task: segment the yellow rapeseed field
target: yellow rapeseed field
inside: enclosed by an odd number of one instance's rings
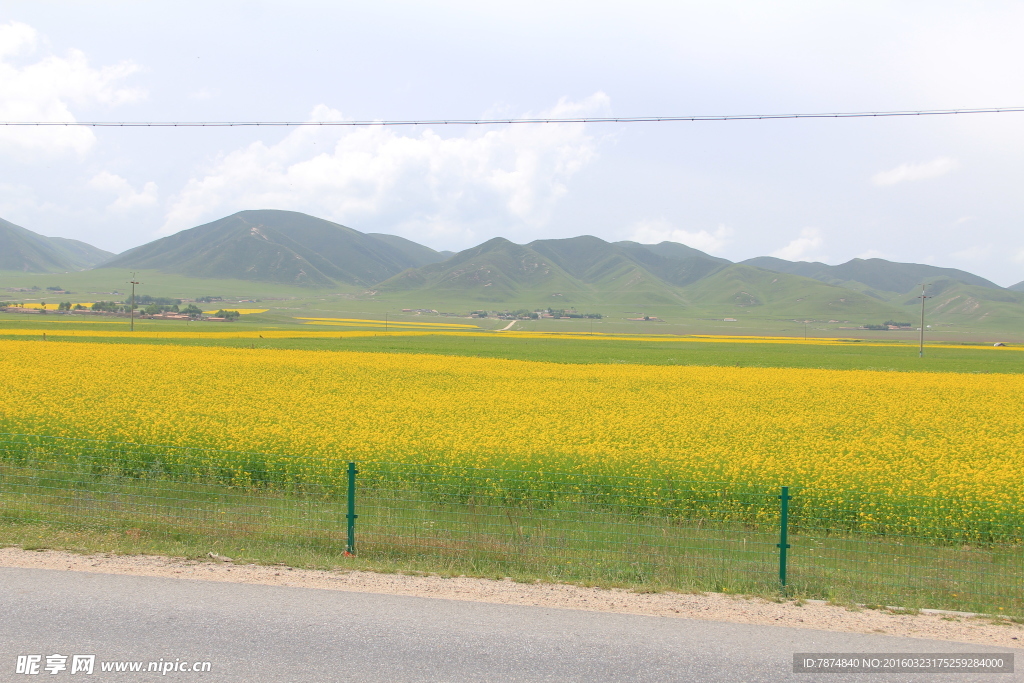
[[[840,501],[853,490],[876,492],[887,506],[907,495],[955,497],[991,516],[1019,513],[1024,496],[1024,375],[920,373],[801,369],[562,364],[452,356],[0,340],[4,372],[0,374],[0,431],[268,453],[257,465],[251,456],[218,455],[243,478],[256,466],[263,476],[322,476],[346,461],[444,463],[544,473],[559,471],[748,484],[806,486],[820,500]]]
[[[478,325],[455,323],[442,323],[394,320],[390,321],[371,319],[297,317],[296,320],[310,321],[314,321],[307,324],[341,324],[390,325],[427,328],[459,328],[473,330],[479,329]]]
[[[28,309],[39,309],[52,311],[56,311],[59,304],[56,302],[42,303],[44,302],[28,302],[20,305],[20,307]],[[87,308],[91,307],[94,304],[91,302],[71,302],[72,306],[83,306]]]
[[[49,339],[62,340],[102,337],[138,340],[145,339],[316,339],[378,337],[386,334],[403,337],[438,336],[493,338],[497,335],[520,339],[573,340],[582,343],[608,341],[637,341],[676,344],[716,342],[732,344],[812,346],[907,347],[904,342],[851,340],[839,338],[813,338],[692,335],[643,335],[574,333],[538,331],[463,330],[461,325],[411,326],[412,324],[389,324],[390,332],[385,332],[384,322],[363,321],[350,323],[334,322],[308,322],[303,324],[313,325],[372,328],[359,330],[307,329],[260,327],[246,329],[224,328],[222,323],[196,323],[190,327],[155,321],[136,321],[136,331],[128,331],[126,319],[87,319],[63,316],[45,319],[33,318],[33,325],[48,323],[59,325],[75,325],[83,323],[104,323],[107,327],[103,329],[71,329],[45,330]],[[5,327],[0,330],[0,336],[39,337],[45,331],[39,328]],[[1004,347],[979,346],[972,349],[984,352],[1004,354],[1024,353],[1024,346]],[[928,349],[964,349],[962,344],[930,343]],[[109,329],[116,324],[120,324],[119,329]]]

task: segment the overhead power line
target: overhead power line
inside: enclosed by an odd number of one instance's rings
[[[289,121],[8,121],[0,122],[4,126],[67,126],[90,127],[227,127],[378,126],[478,125],[532,124],[551,123],[643,123],[752,120],[896,117],[1024,112],[1024,107],[990,107],[980,108],[891,111],[775,114],[597,117],[529,118],[373,120]]]

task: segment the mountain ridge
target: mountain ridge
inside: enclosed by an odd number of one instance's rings
[[[74,239],[44,236],[0,218],[0,270],[18,270],[26,272],[62,272],[88,270],[115,255],[83,242]]]
[[[769,270],[808,277],[832,284],[852,281],[861,283],[873,289],[897,293],[903,293],[920,284],[923,279],[947,277],[969,284],[996,289],[1003,289],[989,280],[965,271],[922,264],[894,262],[878,258],[865,259],[855,258],[842,264],[832,266],[819,262],[789,261],[769,256],[764,256],[745,260],[740,263]]]
[[[570,306],[607,303],[666,304],[699,310],[762,310],[785,316],[803,316],[802,310],[815,310],[833,317],[861,315],[887,319],[908,319],[908,309],[919,305],[919,283],[928,283],[928,305],[938,316],[954,320],[979,320],[1017,316],[1024,311],[1024,281],[1007,289],[966,271],[922,264],[892,262],[882,259],[854,259],[839,265],[758,257],[736,263],[675,242],[644,244],[627,240],[610,242],[592,235],[536,240],[522,246],[499,236],[460,252],[440,252],[398,235],[364,232],[298,212],[267,209],[243,211],[151,242],[114,256],[73,239],[47,238],[0,219],[0,234],[17,242],[20,261],[9,258],[5,270],[31,269],[35,272],[54,272],[109,255],[98,267],[146,269],[193,277],[227,278],[324,288],[351,287],[373,294],[421,291],[425,296],[495,302],[531,302]],[[0,257],[9,257],[13,250],[0,251]]]
[[[246,210],[157,240],[125,252],[105,263],[102,267],[153,268],[161,271],[199,277],[213,276],[316,286],[351,285],[364,287],[374,285],[406,269],[420,266],[429,260],[430,248],[395,236],[374,237],[339,224],[296,212],[275,210]]]

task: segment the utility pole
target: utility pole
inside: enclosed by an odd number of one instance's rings
[[[923,347],[925,323],[925,300],[932,297],[926,295],[925,292],[926,284],[922,284],[922,294],[916,298],[921,298],[921,312],[920,335],[919,354],[919,358],[923,358]]]
[[[136,280],[136,273],[132,271],[132,279],[128,282],[132,285],[132,289],[130,301],[130,330],[134,332],[134,319],[135,297],[135,286],[141,283]]]

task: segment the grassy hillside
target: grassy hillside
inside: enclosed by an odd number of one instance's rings
[[[112,257],[113,254],[76,240],[43,236],[4,220],[0,218],[0,270],[44,273],[48,272],[59,273],[88,269]]]
[[[696,249],[680,243],[666,241],[656,244],[643,244],[631,241],[620,241],[613,244],[626,248],[631,249],[640,247],[661,257],[679,260],[696,259],[707,260],[727,266],[731,261],[719,257],[715,257]]]
[[[526,245],[516,245],[502,238],[497,238],[458,254],[446,261],[404,273],[380,285],[381,292],[390,292],[420,290],[415,296],[421,299],[427,294],[451,300],[465,295],[476,301],[531,307],[551,307],[613,305],[685,305],[677,285],[694,281],[722,266],[714,257],[687,255],[685,260],[668,258],[648,250],[642,245],[614,245],[590,235],[566,239],[539,240]]]
[[[553,262],[527,247],[515,244],[503,238],[495,238],[476,247],[459,253],[446,261],[425,266],[416,270],[408,271],[379,284],[376,288],[382,291],[418,290],[445,298],[497,303],[512,300],[526,291],[543,293],[549,297],[554,294],[579,292],[582,288],[576,280]]]
[[[0,290],[40,288],[32,292],[0,291],[7,299],[56,302],[70,300],[81,301],[106,300],[119,298],[113,292],[124,293],[130,291],[131,270],[119,268],[100,268],[91,270],[61,274],[0,271]],[[251,282],[235,279],[195,278],[152,270],[138,270],[137,279],[143,283],[137,289],[137,293],[178,298],[194,298],[204,296],[216,296],[250,298],[291,299],[308,298],[313,293],[310,288],[262,282]],[[352,296],[358,289],[351,287],[339,287],[322,291],[319,296]],[[50,286],[64,288],[74,294],[55,294],[45,290]]]
[[[887,318],[896,310],[889,304],[841,287],[824,284],[811,279],[735,264],[722,269],[684,289],[686,297],[695,305],[707,310],[741,312],[754,311],[762,315],[791,316],[798,317],[812,315],[816,318],[858,320],[869,318]]]
[[[674,245],[683,249],[664,248],[671,242],[660,245],[643,245],[631,242],[609,243],[591,235],[572,238],[534,241],[527,246],[553,261],[573,277],[600,291],[626,291],[625,283],[644,280],[681,287],[696,281],[730,263],[681,245]]]
[[[412,244],[398,238],[382,240],[325,220],[290,211],[244,211],[208,224],[186,230],[125,252],[103,265],[131,269],[152,269],[195,277],[224,277],[295,285],[332,286],[336,284],[370,286],[422,262],[422,250],[414,254]]]
[[[293,322],[292,316],[399,319],[402,309],[423,308],[464,315],[475,309],[508,310],[574,306],[582,313],[601,313],[604,317],[598,321],[544,320],[516,323],[515,330],[663,334],[725,334],[812,337],[855,337],[867,339],[915,341],[920,301],[908,295],[906,306],[850,297],[849,291],[802,279],[787,283],[776,274],[738,278],[722,272],[719,286],[731,286],[733,296],[723,295],[712,280],[707,293],[680,289],[677,298],[668,299],[653,288],[645,293],[642,282],[628,292],[554,292],[541,288],[520,290],[500,303],[467,296],[464,291],[417,289],[373,292],[357,287],[314,288],[228,279],[194,278],[151,271],[138,271],[139,294],[180,298],[223,296],[228,304],[246,308],[269,308],[271,312],[257,316],[268,323]],[[129,270],[105,268],[65,274],[47,274],[0,271],[0,298],[10,301],[83,302],[127,299]],[[987,301],[973,314],[955,313],[953,305],[944,302],[970,290],[966,289],[928,299],[927,322],[932,326],[927,338],[988,343],[1024,341],[1024,321],[1018,313],[1022,305],[1004,301]],[[896,320],[913,322],[914,328],[898,331],[858,330],[859,325]],[[760,305],[738,305],[734,297],[745,292],[767,302]],[[507,326],[506,321],[488,319],[474,322],[490,329]],[[413,320],[446,321],[442,316],[409,316]],[[55,294],[46,287],[64,287],[75,294]],[[997,296],[1009,292],[983,289],[975,294]],[[815,286],[812,292],[803,288],[808,281]],[[837,314],[837,300],[847,315]],[[37,288],[24,293],[4,290]],[[237,303],[258,298],[258,303]],[[657,320],[643,321],[645,315]]]
[[[893,320],[913,323],[919,319],[918,282],[931,282],[925,310],[931,330],[962,339],[1008,341],[1024,335],[1024,282],[1008,290],[961,270],[860,258],[839,266],[762,257],[737,265],[678,243],[642,244],[626,241],[610,243],[593,236],[540,240],[521,246],[500,237],[453,255],[393,235],[367,234],[295,211],[245,211],[130,250],[90,271],[74,272],[77,267],[107,254],[72,240],[45,238],[0,220],[1,261],[10,262],[0,273],[0,299],[48,302],[124,298],[130,271],[139,271],[140,294],[181,298],[220,296],[235,302],[256,299],[280,302],[268,307],[285,311],[393,315],[404,309],[423,309],[462,315],[474,310],[502,311],[575,308],[579,313],[601,313],[605,330],[684,333],[694,332],[814,336],[869,334],[859,327]],[[529,323],[560,330],[570,323],[563,321]],[[910,333],[905,329],[880,331],[884,339]],[[46,287],[64,287],[76,295],[53,295]]]
[[[684,245],[668,242],[663,242],[657,245],[644,245],[628,242],[620,242],[615,244],[647,270],[666,282],[679,287],[691,284],[731,264],[728,260],[714,257]]]
[[[922,283],[937,279],[949,279],[981,287],[1000,289],[995,283],[968,272],[950,268],[942,268],[924,264],[898,263],[877,258],[867,259],[857,258],[834,267],[820,262],[792,262],[772,257],[758,257],[742,262],[743,264],[783,273],[794,274],[819,280],[831,284],[842,285],[849,282],[859,283],[872,289],[895,293],[903,293]]]
[[[367,236],[382,242],[404,257],[406,263],[411,264],[406,267],[419,267],[433,263],[441,262],[455,254],[449,251],[439,252],[425,246],[399,236],[376,233],[366,233]]]
[[[930,297],[925,303],[927,323],[936,324],[990,328],[1007,328],[1020,325],[1024,317],[1024,293],[1003,289],[993,289],[965,284],[958,281],[945,278],[934,280],[925,292]],[[918,289],[893,300],[901,305],[903,320],[917,321],[921,302]]]

